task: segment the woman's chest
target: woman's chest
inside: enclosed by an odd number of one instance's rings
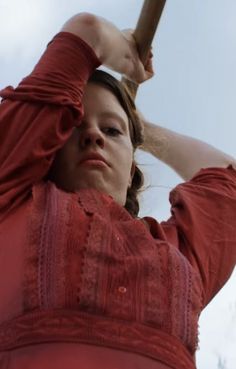
[[[12,239],[12,250],[18,248],[11,264],[10,253],[6,261],[5,276],[10,280],[11,269],[13,265],[18,274],[14,276],[14,285],[8,285],[8,306],[15,300],[15,306],[10,309],[4,303],[4,309],[11,312],[2,320],[33,311],[52,309],[70,309],[114,320],[134,322],[159,329],[180,339],[193,352],[195,348],[197,339],[197,322],[201,305],[201,291],[199,279],[186,259],[178,252],[177,248],[163,241],[154,239],[142,223],[127,216],[122,210],[119,214],[119,209],[110,207],[87,197],[78,200],[75,196],[66,196],[57,191],[51,192],[35,192],[33,200],[18,222],[22,224],[22,239]]]
[[[98,202],[89,201],[88,197],[80,199],[66,197],[48,196],[35,203],[30,219],[29,228],[28,249],[26,253],[26,270],[24,283],[26,287],[24,291],[24,305],[27,311],[38,309],[59,308],[74,309],[99,316],[104,316],[115,319],[133,321],[161,329],[178,337],[188,345],[192,347],[196,345],[197,328],[197,321],[201,305],[201,291],[199,279],[187,260],[180,254],[176,247],[160,240],[154,240],[146,228],[141,222],[117,213],[115,209],[110,209]]]

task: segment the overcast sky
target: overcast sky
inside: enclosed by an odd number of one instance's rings
[[[154,123],[160,124],[172,130],[201,139],[236,157],[235,139],[236,135],[236,75],[235,71],[236,59],[236,0],[168,0],[153,44],[155,77],[140,87],[137,98],[138,108]],[[25,76],[29,74],[50,40],[68,18],[78,12],[87,11],[100,15],[112,21],[120,28],[134,28],[143,2],[139,0],[120,0],[116,2],[108,0],[86,1],[76,0],[0,0],[0,88],[9,85],[16,85]],[[236,274],[235,272],[225,287],[203,312],[200,322],[200,349],[197,355],[198,369],[220,369],[220,363],[225,365],[225,369],[236,369]],[[142,195],[141,216],[149,215],[161,220],[168,218],[169,214],[168,192],[182,180],[170,169],[148,154],[139,151],[137,158],[146,176],[146,184],[153,186]]]

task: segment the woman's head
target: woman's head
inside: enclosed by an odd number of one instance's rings
[[[97,70],[90,78],[86,87],[83,99],[84,111],[84,115],[81,123],[79,127],[75,127],[71,136],[62,149],[57,152],[55,159],[49,172],[47,178],[56,183],[57,186],[69,192],[77,191],[83,188],[93,188],[111,195],[120,205],[125,206],[132,216],[137,216],[139,208],[137,197],[137,193],[143,183],[143,175],[136,165],[134,158],[134,151],[142,142],[142,131],[140,122],[132,99],[127,91],[119,81],[104,71]],[[105,162],[95,160],[91,160],[93,155],[102,157]]]

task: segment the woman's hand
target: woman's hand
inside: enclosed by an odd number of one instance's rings
[[[151,49],[150,50],[145,64],[142,63],[139,57],[138,51],[137,49],[137,45],[133,35],[133,30],[128,29],[130,30],[123,30],[122,33],[128,42],[130,46],[131,54],[131,59],[132,63],[130,63],[129,68],[131,68],[129,72],[125,75],[127,78],[132,80],[138,83],[141,83],[153,77],[154,74],[152,60],[153,55]],[[140,81],[137,80],[140,79]]]
[[[65,32],[70,32],[81,38],[92,48],[103,65],[123,75],[127,78],[137,83],[141,83],[149,79],[153,76],[152,61],[152,54],[150,53],[147,63],[144,66],[139,57],[136,43],[132,35],[132,31],[128,30],[122,32],[110,22],[100,17],[86,13],[81,13],[73,17],[66,22],[62,29]]]

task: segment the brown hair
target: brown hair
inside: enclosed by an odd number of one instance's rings
[[[129,128],[130,136],[134,151],[143,143],[142,126],[136,110],[135,103],[128,90],[122,83],[111,75],[106,72],[102,70],[96,70],[90,77],[88,82],[96,83],[102,85],[109,90],[115,95],[128,117],[129,123]],[[136,162],[134,161],[135,166],[135,170],[131,186],[127,191],[127,196],[125,206],[127,210],[133,217],[137,217],[139,210],[138,194],[139,194],[144,183],[144,177],[142,172],[138,167]]]

